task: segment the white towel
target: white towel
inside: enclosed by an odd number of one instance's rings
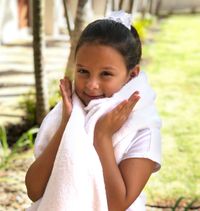
[[[108,211],[107,203],[101,163],[93,145],[94,128],[96,123],[100,116],[113,109],[117,105],[125,99],[129,98],[134,91],[139,91],[141,98],[130,115],[128,119],[122,127],[113,137],[113,145],[117,164],[120,162],[126,149],[134,138],[138,130],[145,128],[160,128],[161,124],[160,119],[156,111],[154,103],[155,99],[155,94],[149,85],[146,76],[144,72],[140,72],[139,76],[134,78],[123,87],[120,91],[116,93],[110,98],[105,98],[91,101],[87,107],[84,107],[74,92],[73,97],[73,110],[63,135],[57,154],[52,172],[50,177],[43,197],[31,206],[27,211],[44,211],[48,210],[65,211],[76,211],[80,210],[87,211]],[[61,120],[62,104],[60,101],[55,107],[45,118],[42,124],[35,143],[35,156],[38,157],[43,151],[51,139],[58,127]]]

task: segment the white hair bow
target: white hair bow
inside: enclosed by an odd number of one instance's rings
[[[111,12],[107,18],[108,19],[121,23],[130,30],[131,28],[131,23],[132,19],[130,14],[127,13],[122,10],[118,11],[115,11]]]

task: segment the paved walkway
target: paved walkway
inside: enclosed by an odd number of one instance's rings
[[[31,39],[27,40],[19,41],[6,45],[0,45],[0,125],[5,125],[9,123],[18,123],[24,115],[24,111],[20,107],[20,100],[24,94],[27,94],[30,90],[34,91],[34,80],[33,57],[33,51],[31,41]],[[63,77],[67,60],[69,49],[69,40],[67,37],[63,37],[56,40],[48,39],[46,43],[45,56],[45,68],[47,72],[48,80],[49,84],[53,80],[59,80],[59,78]]]

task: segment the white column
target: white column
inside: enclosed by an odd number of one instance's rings
[[[44,26],[45,34],[48,35],[52,35],[54,32],[54,0],[45,0],[44,16]]]
[[[15,37],[18,31],[18,22],[19,24],[18,17],[18,11],[17,0],[1,0],[0,3],[0,40],[4,43],[8,43],[12,41]]]

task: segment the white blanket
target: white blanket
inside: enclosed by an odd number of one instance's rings
[[[93,136],[95,124],[99,117],[111,110],[118,104],[129,97],[134,91],[139,91],[141,98],[136,105],[133,111],[126,122],[118,132],[113,137],[113,145],[117,164],[120,162],[126,149],[134,138],[138,130],[145,128],[160,128],[161,123],[154,104],[155,98],[155,94],[148,83],[145,73],[141,72],[138,77],[136,77],[126,84],[120,91],[116,93],[110,98],[105,98],[91,101],[87,107],[83,106],[76,94],[73,94],[73,108],[72,113],[63,135],[57,154],[52,172],[50,177],[43,197],[31,206],[27,211],[44,211],[48,210],[63,211],[108,211],[102,168],[99,158],[93,146]],[[36,158],[41,154],[51,139],[58,127],[61,120],[62,104],[60,101],[55,107],[45,118],[38,133],[35,144],[35,154]]]

